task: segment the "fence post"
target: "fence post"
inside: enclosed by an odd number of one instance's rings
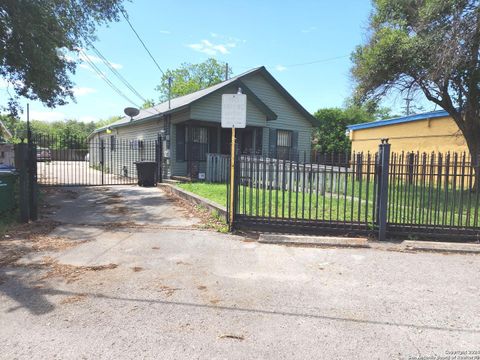
[[[156,172],[156,182],[160,184],[163,180],[163,139],[160,135],[155,142],[155,152]]]
[[[15,167],[19,174],[19,200],[20,218],[20,222],[24,223],[28,223],[30,218],[30,214],[29,207],[30,203],[28,194],[29,194],[28,167],[28,144],[21,142],[23,143],[16,144],[15,149]]]
[[[38,219],[38,195],[37,172],[36,145],[32,143],[30,143],[28,147],[28,175],[29,197],[29,214],[30,220],[35,221]]]
[[[100,142],[100,149],[101,153],[100,157],[101,173],[101,185],[104,185],[104,152],[105,148],[104,139],[101,139]]]
[[[388,139],[381,139],[381,143],[379,146],[379,179],[377,191],[378,191],[377,204],[377,218],[379,234],[378,235],[379,241],[384,241],[386,238],[387,218],[388,202],[388,183],[389,171],[390,149],[390,144],[388,143]]]

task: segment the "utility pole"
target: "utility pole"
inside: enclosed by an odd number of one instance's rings
[[[406,111],[406,115],[409,116],[411,112],[410,104],[413,99],[414,98],[408,97],[404,98],[404,99],[406,103],[406,106],[404,108]]]
[[[229,73],[229,67],[228,63],[226,63],[225,76],[225,81],[229,80],[228,79]]]
[[[168,108],[171,109],[171,93],[172,79],[173,81],[172,77],[169,77],[168,80]]]

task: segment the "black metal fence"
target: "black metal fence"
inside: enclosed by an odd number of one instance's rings
[[[470,157],[466,154],[449,153],[445,154],[389,153],[390,144],[381,144],[379,153],[372,154],[354,153],[349,157],[338,154],[317,156],[318,162],[293,161],[262,156],[239,155],[235,183],[235,223],[237,227],[277,231],[316,232],[321,228],[345,234],[356,233],[371,233],[383,238],[387,235],[456,235],[480,239],[480,187],[475,175],[480,173],[479,164],[472,164]]]
[[[34,142],[36,146],[38,183],[42,185],[59,186],[82,186],[105,185],[136,184],[138,180],[135,162],[140,161],[156,161],[160,170],[160,162],[161,156],[159,142],[154,140],[120,139],[114,136],[95,137],[91,138],[43,136],[34,136]]]
[[[429,233],[460,233],[476,236],[480,235],[479,209],[480,193],[479,183],[476,179],[476,174],[480,174],[479,163],[471,163],[471,157],[465,153],[428,154],[414,153],[392,154],[390,159],[389,178],[388,211],[388,228],[390,232],[406,232],[411,231]]]

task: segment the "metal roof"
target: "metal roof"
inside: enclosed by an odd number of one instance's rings
[[[96,129],[91,135],[100,132],[109,128],[113,128],[127,126],[131,124],[136,124],[160,118],[162,116],[182,110],[186,108],[196,101],[221,89],[227,86],[237,84],[241,86],[244,91],[259,109],[266,114],[268,120],[274,120],[278,116],[252,92],[245,84],[241,82],[241,79],[254,73],[261,72],[271,84],[284,95],[300,112],[303,115],[315,126],[315,118],[294,99],[273,77],[263,66],[248,71],[232,78],[210,87],[182,96],[170,100],[170,106],[168,101],[162,103],[146,109],[140,109],[140,113],[132,119],[126,116],[115,122],[109,125]]]
[[[418,114],[408,116],[382,120],[358,124],[351,125],[347,126],[347,130],[356,130],[386,126],[390,125],[410,122],[422,120],[429,119],[444,117],[449,116],[448,112],[443,110],[434,111]]]

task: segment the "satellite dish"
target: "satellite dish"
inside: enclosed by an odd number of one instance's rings
[[[128,107],[124,109],[124,113],[131,118],[130,119],[130,120],[134,119],[132,118],[138,115],[140,111],[139,110],[139,109],[131,107]]]

